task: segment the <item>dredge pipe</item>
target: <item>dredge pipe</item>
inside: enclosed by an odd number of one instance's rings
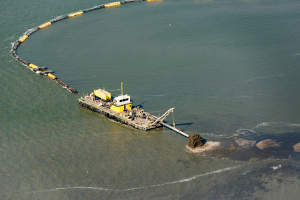
[[[68,88],[68,85],[61,81],[62,80],[56,79],[57,82],[62,86]]]
[[[56,23],[57,22],[65,19],[69,17],[65,16],[62,16],[60,17],[59,17],[50,21],[52,23]]]
[[[29,36],[33,34],[34,33],[40,29],[37,28],[35,28],[26,33],[27,36]]]
[[[189,135],[181,131],[176,128],[169,125],[165,123],[160,121],[159,123],[163,125],[164,126],[165,126],[174,131],[188,138],[189,138]]]
[[[78,92],[74,89],[72,87],[68,87],[68,90],[71,92],[75,94],[78,94]]]
[[[95,6],[91,8],[85,9],[85,10],[72,13],[66,16],[61,16],[54,19],[35,28],[30,30],[17,41],[13,46],[11,52],[13,57],[30,68],[35,72],[40,72],[40,74],[46,75],[52,79],[56,80],[59,83],[73,93],[77,94],[78,92],[74,89],[58,79],[58,78],[53,75],[53,71],[51,70],[47,70],[44,68],[39,68],[39,67],[24,60],[18,56],[17,51],[18,48],[20,44],[24,42],[27,38],[37,31],[51,25],[52,24],[62,20],[80,15],[84,13],[100,9],[106,7],[110,7],[119,6],[119,5],[133,2],[148,1],[164,1],[162,0],[124,0],[126,1],[118,2],[114,2],[103,5]]]

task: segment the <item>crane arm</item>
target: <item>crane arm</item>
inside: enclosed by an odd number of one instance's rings
[[[176,108],[170,108],[167,112],[162,115],[162,116],[155,120],[156,121],[151,124],[152,125],[153,125],[158,122],[161,121],[162,121]]]

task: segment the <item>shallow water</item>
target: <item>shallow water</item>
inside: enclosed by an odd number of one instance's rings
[[[264,199],[295,199],[299,193],[299,153],[290,151],[260,153],[249,155],[244,151],[231,152],[229,142],[236,137],[254,140],[275,139],[291,146],[300,142],[299,107],[299,42],[300,3],[295,0],[283,1],[198,1],[186,0],[130,3],[119,7],[90,12],[77,17],[59,22],[35,33],[19,47],[18,53],[22,58],[39,66],[45,66],[54,71],[56,76],[79,91],[79,95],[71,94],[47,77],[36,75],[10,56],[11,44],[28,30],[56,17],[110,1],[36,1],[32,0],[24,2],[4,0],[1,4],[0,74],[1,82],[0,116],[1,120],[0,166],[0,197],[8,199],[155,199]],[[221,141],[226,149],[218,154],[195,155],[185,151],[187,139],[167,129],[160,129],[144,132],[120,124],[78,105],[77,100],[81,94],[103,87],[114,95],[120,94],[120,81],[124,82],[124,90],[134,99],[134,104],[158,115],[164,113],[156,111],[175,107],[175,120],[178,128],[190,134],[198,133],[209,141]],[[171,117],[167,119],[172,123]]]

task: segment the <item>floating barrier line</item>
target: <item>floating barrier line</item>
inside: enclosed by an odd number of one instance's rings
[[[34,72],[41,75],[46,75],[53,80],[54,80],[62,86],[68,90],[73,93],[78,94],[78,92],[74,89],[63,82],[53,75],[54,72],[51,70],[49,70],[45,67],[39,67],[36,65],[28,62],[24,60],[18,56],[17,51],[18,47],[26,40],[27,40],[29,36],[41,29],[43,29],[51,25],[52,24],[68,18],[72,18],[83,14],[84,13],[104,8],[108,8],[112,7],[119,6],[122,4],[145,1],[151,2],[158,1],[164,1],[162,0],[124,0],[126,1],[116,2],[112,2],[107,4],[95,6],[84,10],[69,14],[66,16],[60,16],[35,28],[31,29],[25,34],[21,37],[20,37],[18,41],[14,43],[11,50],[12,56],[20,62],[29,68]]]
[[[77,16],[83,14],[83,12],[81,11],[74,13],[68,15],[69,18]]]
[[[120,6],[121,4],[121,2],[111,2],[113,3],[105,4],[104,7],[109,7]]]
[[[46,27],[51,25],[51,22],[48,22],[38,27],[40,29],[42,29]]]

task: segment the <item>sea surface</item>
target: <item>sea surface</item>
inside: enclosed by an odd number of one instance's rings
[[[208,141],[223,142],[244,138],[253,140],[272,139],[292,146],[300,142],[300,25],[300,0],[167,0],[156,2],[140,2],[126,4],[116,7],[94,11],[56,23],[31,35],[18,49],[17,54],[28,62],[54,70],[57,77],[78,91],[79,95],[72,94],[47,77],[35,74],[11,56],[12,45],[27,31],[60,16],[110,2],[106,0],[91,0],[87,1],[31,0],[24,1],[2,0],[0,4],[0,168],[0,199],[196,199],[298,199],[300,192],[300,154],[292,150],[276,152],[271,151],[258,155],[247,155],[243,152],[200,155],[190,153],[185,150],[188,139],[166,128],[161,128],[145,132],[113,121],[99,114],[80,106],[76,101],[82,95],[99,88],[104,88],[116,96],[120,94],[120,84],[124,82],[124,92],[130,94],[134,104],[156,115],[162,115],[167,109],[175,107],[174,116],[177,128],[189,134],[198,133]],[[167,119],[169,124],[173,123],[171,114]]]

